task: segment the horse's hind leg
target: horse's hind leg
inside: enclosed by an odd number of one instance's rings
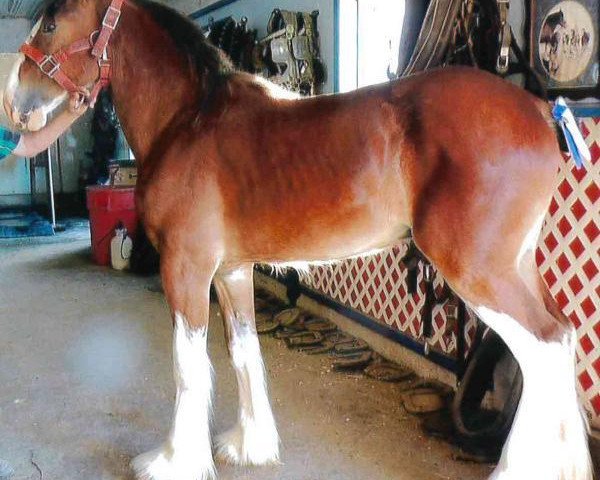
[[[592,480],[592,470],[587,441],[587,427],[579,403],[576,390],[575,349],[577,339],[575,329],[557,305],[539,273],[534,256],[534,243],[519,259],[517,267],[518,279],[515,284],[519,286],[520,293],[514,292],[505,301],[516,302],[523,307],[513,306],[514,311],[522,307],[523,313],[514,318],[526,318],[528,327],[511,325],[511,321],[488,308],[476,308],[482,319],[506,338],[512,339],[510,345],[524,373],[524,388],[518,413],[496,474],[497,478],[519,478],[510,472],[525,472],[529,465],[531,473],[543,478],[566,480]],[[533,441],[540,439],[537,443],[540,454],[539,463],[532,468],[530,456],[521,454],[529,441]]]
[[[228,463],[260,465],[279,462],[279,439],[267,392],[264,368],[255,326],[254,307],[253,276],[252,264],[232,269],[218,272],[214,281],[224,315],[225,329],[231,361],[237,377],[239,400],[239,415],[237,424],[230,430],[219,436],[217,442],[217,456]]]
[[[160,448],[137,457],[132,463],[138,479],[143,480],[207,480],[215,477],[209,425],[212,380],[210,363],[207,351],[207,335],[209,308],[209,291],[211,279],[216,267],[216,262],[210,259],[196,260],[182,249],[170,250],[164,247],[161,251],[161,273],[165,294],[172,312],[174,325],[173,353],[175,380],[177,391],[173,424],[168,438]]]
[[[471,258],[487,259],[477,265],[464,265],[457,269],[447,267],[460,265],[461,258],[447,250],[441,254],[432,243],[421,242],[424,251],[436,264],[455,289],[486,323],[500,335],[514,354],[522,370],[524,382],[521,400],[509,437],[504,447],[501,459],[491,478],[498,480],[538,479],[543,480],[592,480],[592,471],[587,442],[587,431],[576,393],[575,358],[575,331],[552,301],[537,271],[531,249],[523,255],[502,257],[506,239],[503,238],[493,245],[487,244]]]
[[[523,373],[524,381],[522,396],[516,416],[499,464],[492,478],[506,480],[517,480],[525,478],[535,478],[553,480],[591,480],[592,476],[588,451],[586,427],[577,398],[575,368],[575,335],[572,327],[558,322],[532,294],[526,289],[525,285],[515,282],[512,289],[505,288],[499,294],[507,297],[488,304],[472,305],[477,314],[503,338],[517,359]]]

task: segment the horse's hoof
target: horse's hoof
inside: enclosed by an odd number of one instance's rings
[[[132,460],[131,465],[135,473],[136,480],[212,480],[216,479],[216,475],[213,461],[211,456],[205,463],[201,461],[202,455],[193,455],[186,459],[178,455],[168,448],[161,448],[142,454]]]
[[[275,429],[269,434],[267,429],[261,429],[254,427],[249,427],[245,430],[239,425],[218,436],[216,440],[216,456],[218,460],[225,463],[235,465],[252,465],[256,466],[265,465],[276,465],[280,464],[279,457],[279,438]]]

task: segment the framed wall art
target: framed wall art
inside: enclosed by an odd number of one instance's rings
[[[589,97],[600,97],[599,71],[600,67],[600,2],[596,0],[531,0],[530,23],[530,40],[529,45],[531,66],[545,80],[550,96],[564,95],[574,99]]]

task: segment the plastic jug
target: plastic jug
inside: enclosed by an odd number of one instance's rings
[[[131,253],[133,245],[132,240],[128,235],[127,229],[121,224],[115,229],[115,235],[111,241],[110,251],[111,253],[111,264],[114,270],[124,270],[129,268]]]

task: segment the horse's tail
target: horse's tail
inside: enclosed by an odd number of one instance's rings
[[[556,123],[552,115],[552,106],[548,101],[538,97],[533,98],[536,108],[541,114],[544,119],[551,128],[555,128]]]

